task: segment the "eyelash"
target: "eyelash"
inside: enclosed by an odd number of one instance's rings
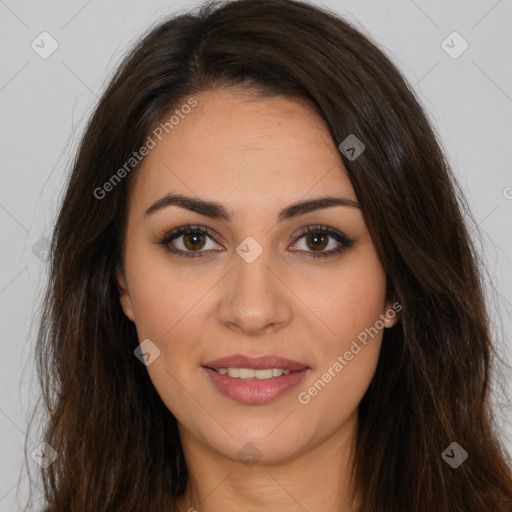
[[[305,251],[306,254],[313,259],[330,257],[340,253],[352,247],[354,241],[342,233],[327,226],[320,225],[318,226],[310,226],[299,234],[295,240],[294,244],[302,238],[312,234],[326,234],[335,239],[339,244],[338,248],[327,252],[313,252]],[[185,251],[173,248],[169,245],[173,240],[183,235],[188,234],[200,233],[214,239],[213,233],[207,228],[188,224],[165,234],[157,244],[162,246],[166,252],[171,253],[180,257],[196,258],[206,256],[202,254],[208,251]]]

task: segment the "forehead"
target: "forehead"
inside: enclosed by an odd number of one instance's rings
[[[325,122],[305,100],[280,96],[262,99],[249,91],[217,89],[196,94],[197,105],[186,114],[182,114],[178,123],[162,135],[139,167],[132,186],[130,204],[140,210],[159,197],[170,192],[196,196],[230,205],[233,211],[263,207],[261,199],[281,198],[283,203],[290,203],[309,195],[338,194],[357,201],[341,158]]]

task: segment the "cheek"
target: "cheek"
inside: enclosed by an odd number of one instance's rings
[[[347,416],[356,409],[372,378],[378,361],[384,325],[381,316],[384,311],[386,276],[375,253],[370,250],[359,255],[330,284],[330,290],[323,302],[317,301],[319,315],[329,328],[323,335],[322,349],[318,354],[318,365],[314,374],[301,390],[304,394],[299,402],[326,417],[341,418]],[[339,405],[332,409],[332,403]]]
[[[319,315],[330,330],[326,331],[325,340],[329,348],[326,352],[344,351],[349,349],[351,342],[368,329],[375,325],[384,311],[386,286],[386,277],[384,271],[372,246],[369,243],[352,256],[345,266],[340,267],[340,271],[330,276],[328,285],[322,290],[318,288],[316,292],[316,302]]]
[[[150,251],[133,249],[126,261],[127,271],[130,276],[130,289],[138,333],[141,340],[147,338],[154,340],[159,346],[161,350],[172,340],[183,336],[183,332],[187,332],[187,338],[195,339],[194,333],[201,330],[201,312],[205,306],[205,291],[212,287],[215,281],[207,276],[201,279],[197,279],[189,272],[180,271],[180,266],[172,266],[166,258],[160,248]],[[163,254],[154,253],[161,250]]]
[[[148,338],[159,348],[160,354],[147,368],[148,375],[163,402],[179,421],[190,421],[191,416],[203,418],[204,412],[199,406],[195,411],[196,402],[190,398],[189,390],[191,386],[190,365],[195,366],[195,379],[201,378],[199,363],[193,357],[197,354],[202,332],[204,337],[204,324],[206,302],[205,292],[214,285],[214,280],[191,278],[190,273],[181,272],[167,263],[165,259],[150,252],[141,250],[133,250],[126,261],[127,271],[131,277],[130,286],[137,333],[140,342]]]
[[[371,309],[365,303],[365,309],[352,316],[353,309],[347,308],[338,318],[338,323],[334,325],[337,334],[324,343],[320,362],[309,380],[298,390],[297,401],[309,418],[321,418],[326,433],[332,431],[354,414],[372,379],[378,362],[382,340],[383,330],[379,317],[381,308]]]

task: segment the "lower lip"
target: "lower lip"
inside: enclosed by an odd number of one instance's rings
[[[245,404],[263,404],[271,401],[285,394],[300,383],[309,371],[309,367],[302,370],[291,372],[289,374],[269,379],[263,379],[245,380],[237,378],[233,378],[206,367],[203,367],[211,379],[215,387],[222,393],[228,397]]]

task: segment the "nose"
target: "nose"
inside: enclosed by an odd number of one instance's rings
[[[289,298],[291,294],[276,266],[271,260],[270,251],[265,250],[253,261],[249,263],[236,253],[232,259],[234,268],[227,275],[224,282],[224,289],[218,312],[218,321],[232,330],[237,330],[249,335],[261,335],[282,328],[290,322],[293,313]]]

